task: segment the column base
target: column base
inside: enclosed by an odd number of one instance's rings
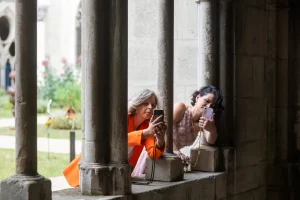
[[[10,177],[1,181],[0,192],[0,200],[39,200],[43,199],[44,200],[52,200],[51,182],[50,180],[40,175],[36,176],[35,176],[14,175]]]
[[[197,171],[215,172],[217,170],[218,164],[218,152],[219,152],[218,148],[214,147],[206,146],[201,146],[200,149],[191,149],[191,169]]]
[[[81,193],[84,195],[120,195],[131,194],[131,172],[132,166],[128,164],[111,164],[107,165],[91,164],[82,163],[80,166],[80,183]]]
[[[167,181],[165,182],[178,181],[183,180],[184,175],[183,166],[181,159],[176,156],[178,155],[172,154],[164,153],[159,159],[155,161],[155,165],[154,180],[159,181]],[[146,170],[145,168],[146,179],[149,180],[151,176],[153,159],[152,161],[152,159],[148,157],[146,160]]]

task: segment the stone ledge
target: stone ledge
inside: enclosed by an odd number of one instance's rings
[[[222,172],[218,173],[196,172],[188,172],[190,173],[185,173],[183,181],[173,182],[159,182],[155,181],[149,185],[132,185],[132,195],[106,196],[82,196],[78,188],[69,189],[58,191],[52,193],[52,199],[55,200],[132,200],[153,200],[151,199],[160,200],[170,199],[174,200],[189,199],[214,200],[217,196],[216,200],[224,199],[227,196],[224,197],[226,189],[226,173]],[[216,187],[218,191],[216,195]],[[224,189],[224,192],[220,191]]]

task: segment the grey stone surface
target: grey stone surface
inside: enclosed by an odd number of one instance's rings
[[[129,1],[129,21],[129,30],[128,37],[129,35],[128,67],[129,65],[128,72],[129,76],[128,83],[128,92],[129,96],[133,93],[138,91],[144,88],[148,88],[157,91],[158,65],[158,50],[157,46],[158,38],[158,33],[157,24],[158,18],[157,1],[149,0],[141,1],[137,0]],[[174,31],[174,103],[179,101],[189,103],[191,92],[197,89],[197,46],[198,28],[197,5],[194,1],[186,0],[174,1],[175,6]],[[182,88],[187,92],[182,93]]]
[[[154,180],[161,181],[166,181],[170,182],[171,181],[177,181],[182,180],[184,176],[183,165],[181,159],[180,159],[174,154],[163,154],[160,158],[155,161],[155,165]],[[146,160],[146,170],[145,168],[146,179],[149,180],[151,176],[153,160],[152,159],[148,157]]]
[[[211,173],[195,172],[185,173],[185,179],[181,181],[173,182],[161,182],[155,181],[149,185],[132,185],[132,195],[118,196],[82,196],[78,188],[58,191],[53,193],[53,200],[93,200],[91,199],[104,200],[114,199],[121,200],[180,200],[184,199],[189,200],[215,200],[216,192],[216,186],[217,180],[219,176],[224,176],[224,173]]]
[[[198,78],[198,86],[199,88],[206,85],[218,85],[217,75],[218,57],[216,54],[212,53],[205,53],[197,55],[199,60],[198,59],[199,64],[198,73],[199,77]]]
[[[87,164],[84,163],[80,165],[80,188],[83,195],[110,195],[131,194],[131,165],[119,164],[120,165],[114,164],[107,165]]]
[[[14,175],[2,181],[1,182],[0,199],[3,200],[42,200],[40,199],[47,200],[51,200],[52,198],[51,185],[51,181],[41,176],[30,176]]]
[[[234,61],[233,56],[234,44],[233,29],[234,25],[233,14],[233,2],[229,0],[224,1],[220,1],[219,8],[220,12],[219,17],[219,82],[218,80],[219,87],[224,98],[223,104],[226,109],[223,112],[221,116],[219,129],[218,130],[218,143],[224,145],[229,145],[229,141],[232,136],[233,130],[233,103],[234,83],[233,85],[234,80],[231,76],[234,71]]]
[[[239,146],[241,147],[237,147],[237,167],[243,167],[248,166],[255,165],[266,158],[266,140],[259,140],[254,142],[248,143],[244,143],[246,144]]]
[[[173,37],[174,33],[174,0],[161,0],[157,2],[158,18],[157,24],[158,30],[158,45],[157,43],[158,51],[158,70],[157,89],[157,93],[160,98],[158,100],[158,107],[164,110],[164,119],[168,128],[166,132],[166,152],[172,154],[173,152],[173,129],[171,128],[173,125],[173,104],[168,103],[173,101],[173,95],[174,73],[174,41]]]
[[[252,190],[258,187],[262,178],[263,179],[266,177],[261,177],[261,175],[259,165],[255,165],[253,166],[238,168],[236,171],[236,176],[233,181],[227,182],[229,190],[226,191],[230,192],[226,194],[233,195],[241,193]]]
[[[80,164],[81,177],[80,178],[80,185],[82,194],[91,195],[112,195],[127,194],[131,193],[130,182],[131,166],[123,163],[128,163],[127,146],[127,83],[128,39],[127,35],[128,29],[128,1],[109,0],[101,1],[94,0],[92,1],[83,1],[82,8],[83,17],[82,24],[83,36],[85,37],[83,47],[84,83],[85,104],[84,105],[84,134],[85,141],[84,148],[84,157]]]
[[[201,146],[200,149],[191,149],[191,166],[192,170],[203,171],[210,172],[214,172],[217,170],[219,158],[218,159],[219,153],[219,152],[218,148],[214,147],[205,146]]]
[[[110,96],[109,100],[110,114],[110,132],[109,136],[110,146],[110,153],[109,162],[114,163],[128,163],[127,143],[128,139],[127,134],[128,133],[127,126],[127,116],[128,112],[127,108],[128,72],[128,0],[119,1],[117,0],[111,1],[111,0],[107,2],[110,3],[110,21],[108,33],[111,42],[110,44],[109,53],[108,51],[110,57],[109,61],[110,65]]]
[[[37,65],[36,61],[37,49],[37,24],[35,23],[37,19],[36,9],[37,9],[37,0],[31,0],[25,4],[22,0],[16,3],[16,21],[18,22],[16,25],[16,72],[16,82],[15,86],[16,90],[15,99],[15,109],[16,115],[15,119],[16,139],[16,173],[30,175],[34,176],[37,175],[37,118],[36,114],[37,108]]]
[[[236,46],[236,51],[238,54],[263,56],[267,55],[268,51],[268,46],[267,42],[268,38],[268,23],[267,12],[262,8],[252,7],[245,4],[247,3],[239,1],[235,3],[235,10],[236,8],[235,17],[235,30],[236,38],[235,42]],[[261,23],[256,23],[259,21]]]
[[[217,6],[217,2],[213,0],[207,1],[201,1],[198,5],[198,21],[199,19],[198,26],[198,87],[202,87],[206,85],[217,85],[218,82],[217,77],[218,57],[217,59],[218,43],[217,22],[218,21],[217,16],[217,12],[218,8]]]
[[[215,182],[216,186],[215,184],[216,189],[215,194],[216,192],[216,200],[218,200],[226,198],[226,174],[221,174],[223,175],[216,176],[215,178]]]

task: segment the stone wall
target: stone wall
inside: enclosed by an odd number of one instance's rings
[[[268,135],[272,133],[274,124],[273,119],[274,100],[275,68],[276,64],[275,57],[276,46],[275,29],[275,12],[262,0],[258,1],[235,1],[235,31],[235,80],[235,134],[234,141],[237,153],[236,168],[235,187],[233,191],[230,195],[235,199],[266,199],[267,158],[267,153]]]
[[[129,78],[128,82],[129,86],[129,96],[133,93],[145,88],[157,90],[157,68],[158,64],[157,45],[157,16],[156,1],[150,0],[141,1],[139,0],[129,0],[128,5],[129,9],[128,13],[129,17],[128,27],[129,31],[128,35],[129,39],[129,51],[128,56]],[[197,34],[198,36],[197,24],[198,20],[197,15],[197,5],[194,1],[188,0],[182,0],[178,1],[175,1],[175,15],[174,22],[175,26],[174,33],[174,102],[182,101],[183,102],[189,103],[192,92],[197,89]]]
[[[241,199],[247,197],[257,199],[265,199],[266,193],[268,136],[273,134],[275,125],[274,104],[276,69],[276,9],[266,4],[264,0],[258,1],[234,1],[234,12],[235,26],[234,30],[235,50],[234,58],[235,64],[235,73],[231,75],[235,78],[235,129],[234,144],[236,148],[236,176],[228,181],[228,198]],[[155,26],[156,20],[155,1],[148,0],[142,1],[129,1],[129,94],[143,87],[156,88],[157,67],[156,38]],[[174,101],[182,101],[188,103],[191,92],[197,88],[197,5],[194,1],[186,0],[175,1],[175,28],[174,37],[175,41],[174,60],[175,65],[174,94]]]
[[[273,146],[269,149],[268,180],[267,195],[269,199],[299,199],[299,179],[300,175],[299,170],[299,125],[300,121],[299,116],[299,84],[300,86],[299,75],[300,70],[299,65],[299,60],[300,56],[299,51],[300,43],[299,36],[300,30],[298,25],[300,17],[299,13],[300,4],[296,1],[289,1],[289,5],[284,1],[278,1],[277,12],[277,65],[276,110],[276,127],[275,136],[269,138],[270,143],[273,142]]]

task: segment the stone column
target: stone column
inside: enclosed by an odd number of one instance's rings
[[[85,73],[85,85],[84,89],[85,95],[84,117],[85,135],[85,146],[84,157],[80,166],[81,175],[80,180],[81,191],[83,195],[118,195],[131,193],[131,167],[128,163],[127,152],[127,44],[128,40],[127,35],[127,20],[128,4],[127,0],[104,0],[100,1],[96,0],[84,0],[82,6],[83,21],[82,25],[83,35],[83,53]]]
[[[219,87],[222,93],[223,97],[223,104],[225,109],[221,116],[220,122],[219,135],[219,140],[220,145],[226,146],[230,145],[233,135],[233,90],[234,72],[233,43],[233,4],[232,0],[221,0],[219,6],[220,15],[219,18],[219,39],[220,43],[219,52],[220,57],[219,64]]]
[[[85,85],[85,73],[86,75],[85,69],[86,71],[85,65],[86,67],[85,60],[87,60],[83,57],[81,52],[81,59],[80,63],[81,67],[81,116],[82,126],[81,130],[82,134],[81,147],[82,160],[84,159],[85,155],[85,120]],[[84,43],[82,40],[82,45],[83,47]]]
[[[198,6],[198,67],[198,89],[204,86],[211,85],[218,86],[218,38],[218,9],[217,0],[197,0]],[[197,148],[191,150],[191,156],[192,170],[196,170],[205,171],[209,170],[214,171],[217,169],[218,149],[214,147],[207,147],[208,143],[203,135],[201,138],[201,144],[205,145],[205,146]],[[194,165],[194,160],[200,160],[204,161]],[[215,117],[216,125],[218,127],[219,118]],[[209,162],[209,166],[204,166]],[[201,152],[199,156],[199,151]]]
[[[128,109],[127,105],[128,97],[128,50],[128,0],[122,1],[116,0],[111,1],[111,22],[109,28],[109,34],[111,42],[110,45],[110,57],[111,81],[110,79],[111,87],[110,110],[111,116],[111,125],[110,146],[111,152],[109,160],[110,163],[128,164],[128,138],[127,121]],[[124,180],[130,186],[131,188],[129,180]]]
[[[157,80],[159,102],[158,104],[158,108],[163,109],[165,114],[165,120],[167,123],[168,128],[167,133],[167,138],[166,151],[162,157],[156,163],[156,167],[154,175],[154,180],[168,181],[172,181],[179,180],[183,179],[183,170],[181,161],[173,152],[173,88],[174,66],[174,61],[173,63],[174,55],[174,0],[159,0],[158,3],[158,72],[158,82]],[[151,174],[151,170],[152,160],[148,158],[146,168],[146,178],[150,178]]]
[[[198,88],[207,85],[217,85],[217,65],[218,59],[217,50],[218,44],[217,25],[218,21],[217,16],[217,0],[197,0],[198,6],[198,18],[199,22],[198,29]]]
[[[18,0],[15,2],[16,8],[16,50],[16,103],[16,114],[15,118],[16,138],[16,174],[1,182],[1,190],[0,199],[11,200],[19,199],[22,200],[39,200],[41,199],[50,200],[52,195],[51,192],[51,181],[38,174],[37,169],[37,61],[37,0]]]
[[[80,22],[80,42],[79,39],[76,41],[81,43],[77,47],[77,55],[80,55],[81,57],[80,63],[81,71],[81,115],[82,127],[81,129],[82,133],[81,150],[82,158],[81,162],[82,164],[84,157],[85,159],[85,101],[85,88],[86,82],[85,84],[86,68],[86,59],[83,55],[83,48],[82,48],[85,44],[85,40],[82,40],[82,38],[86,38],[86,36],[84,34],[87,32],[82,29],[83,25],[84,26],[82,22],[83,21],[82,12],[82,0],[79,4],[78,12],[77,15],[80,15],[80,18],[76,19],[79,24]]]
[[[167,133],[167,142],[166,153],[173,154],[173,128],[172,130],[173,122],[173,93],[174,71],[174,9],[174,0],[158,0],[158,45],[157,43],[158,50],[158,73],[157,88],[159,100],[158,107],[164,110],[165,120],[167,123],[168,128]]]

